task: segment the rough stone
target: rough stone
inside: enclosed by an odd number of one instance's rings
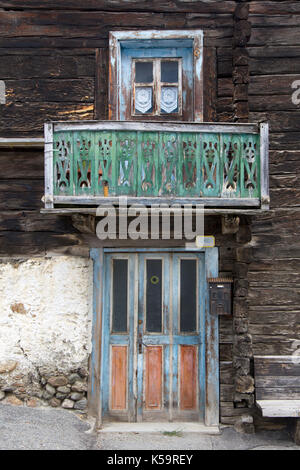
[[[78,382],[75,382],[72,386],[72,391],[79,392],[86,392],[87,390],[87,385],[86,383],[77,381]]]
[[[0,364],[0,374],[8,373],[14,370],[16,367],[18,363],[17,361],[9,360],[8,361],[2,362]]]
[[[83,399],[78,401],[77,401],[74,406],[74,409],[80,410],[84,410],[86,408],[87,404],[87,399]]]
[[[49,401],[49,403],[51,406],[52,407],[59,407],[61,403],[62,402],[58,399],[54,397]]]
[[[23,303],[15,303],[13,304],[12,304],[10,308],[11,308],[12,312],[16,313],[25,314],[27,313],[27,310],[25,308]]]
[[[68,409],[73,409],[74,407],[74,403],[73,401],[69,399],[65,399],[62,403],[62,407]]]
[[[74,392],[75,393],[71,393],[70,398],[71,400],[76,401],[81,400],[83,398],[83,394],[82,393]]]
[[[53,395],[51,394],[46,390],[45,389],[42,395],[42,399],[43,398],[46,400],[50,400],[48,399],[52,398]]]
[[[234,329],[237,334],[240,334],[247,333],[248,329],[248,323],[247,319],[241,318],[237,317],[239,318],[234,318]]]
[[[15,387],[13,386],[4,386],[2,389],[3,392],[7,393],[11,393],[15,391]]]
[[[233,304],[233,312],[235,317],[244,318],[246,318],[248,314],[248,304],[245,298],[235,298]]]
[[[6,397],[5,402],[9,404],[19,406],[23,405],[23,403],[20,399],[13,395],[9,395],[11,396]]]
[[[26,406],[31,407],[33,408],[38,406],[39,404],[39,400],[37,398],[31,397],[33,398],[29,398],[26,402]]]
[[[254,394],[252,393],[240,393],[236,392],[234,395],[234,400],[236,409],[237,408],[249,408],[253,406],[254,404]]]
[[[56,398],[61,399],[59,400],[64,400],[67,396],[67,394],[58,392],[57,394],[56,392]]]
[[[0,400],[3,400],[5,397],[5,393],[2,391],[0,391]]]
[[[233,365],[237,375],[248,375],[250,372],[250,359],[248,358],[234,358],[233,363]]]
[[[57,388],[57,392],[65,394],[68,394],[70,391],[71,390],[69,386],[62,386]]]
[[[237,421],[235,424],[234,428],[237,432],[249,434],[253,434],[255,431],[254,425],[253,422],[253,417],[250,415],[242,415]]]
[[[48,383],[45,388],[48,393],[52,396],[56,393],[56,389],[50,385]]]
[[[48,379],[48,384],[49,384],[53,387],[59,387],[67,385],[68,381],[65,376],[53,376]]]
[[[71,384],[73,384],[77,381],[80,380],[80,376],[76,373],[71,374],[68,378],[68,382]]]
[[[251,357],[252,355],[252,339],[250,335],[248,334],[245,334],[241,335],[236,335],[234,339],[234,343],[233,350],[235,356],[238,357]]]
[[[88,377],[88,373],[87,369],[86,369],[83,367],[82,367],[78,369],[78,374],[79,372],[80,377],[84,378]]]
[[[248,375],[246,376],[240,376],[236,377],[235,385],[236,391],[236,392],[241,393],[253,393],[254,391],[254,378]]]

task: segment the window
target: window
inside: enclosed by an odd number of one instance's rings
[[[182,115],[182,63],[181,58],[176,59],[172,58],[157,58],[150,61],[149,59],[132,59],[132,115],[152,115],[154,116],[167,114]]]
[[[180,31],[149,31],[115,31],[110,33],[110,72],[109,95],[109,119],[117,120],[164,121],[203,121],[203,32],[198,30]]]

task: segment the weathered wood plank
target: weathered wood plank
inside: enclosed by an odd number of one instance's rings
[[[291,92],[290,95],[264,95],[266,96],[260,95],[252,95],[249,99],[249,104],[250,112],[259,112],[273,111],[277,112],[281,110],[284,111],[299,111],[296,106],[292,101],[291,96],[294,90],[290,89]]]
[[[91,12],[85,11],[75,12],[50,10],[46,12],[42,11],[23,12],[19,11],[0,11],[0,36],[10,37],[27,36],[48,36],[82,38],[94,37],[95,38],[103,38],[107,37],[109,31],[117,27],[124,28],[159,28],[162,24],[169,29],[186,27],[186,19],[184,15],[177,13],[167,13],[169,14],[158,13],[154,15],[152,12],[132,12],[129,16],[119,12],[101,12],[97,11]]]
[[[225,384],[232,385],[234,381],[234,374],[233,365],[231,361],[229,362],[220,361],[220,383]]]
[[[288,387],[290,388],[277,387],[273,386],[275,387],[261,388],[256,388],[256,399],[259,400],[300,400],[300,387]]]
[[[42,207],[42,203],[41,199],[44,192],[44,184],[43,180],[23,180],[11,179],[9,180],[0,180],[0,210],[11,210],[15,209],[19,210],[26,209],[38,209]]]
[[[54,214],[42,214],[38,211],[21,211],[17,210],[13,211],[0,211],[0,231],[31,232],[41,232],[64,233],[77,233],[72,225],[70,217],[62,216],[58,216]]]
[[[50,37],[46,36],[42,37],[26,37],[21,36],[16,38],[8,38],[0,36],[0,48],[5,54],[3,55],[15,55],[14,50],[26,48],[34,53],[38,52],[43,54],[45,50],[47,52],[52,47],[55,52],[63,54],[65,50],[67,55],[71,55],[70,51],[74,50],[74,55],[85,55],[85,51],[87,48],[87,53],[94,53],[95,48],[102,48],[108,46],[108,38],[87,38],[83,40],[79,38]]]
[[[299,75],[291,73],[285,74],[274,73],[270,75],[252,75],[249,85],[249,91],[250,99],[252,99],[252,95],[287,95],[291,96],[292,91],[293,93],[292,84],[294,81],[299,79]],[[228,83],[221,82],[221,90],[223,90],[226,86],[229,87]],[[223,81],[229,79],[222,79]],[[300,56],[300,50],[299,52],[299,58]]]
[[[96,54],[95,77],[95,94],[94,98],[95,102],[95,106],[94,119],[105,120],[108,118],[108,74],[109,70],[108,63],[108,49],[96,49]]]
[[[273,375],[275,376],[260,376],[255,373],[255,385],[257,389],[262,389],[263,394],[263,390],[267,390],[270,388],[274,389],[281,388],[285,388],[286,398],[289,396],[289,392],[295,388],[300,388],[300,375],[294,376],[289,376],[285,375],[284,377]]]
[[[274,26],[275,27],[270,27],[262,28],[264,27],[251,28],[251,35],[249,43],[250,46],[260,46],[291,45],[299,46],[300,33],[300,29],[296,27],[287,27],[289,26],[279,28]]]
[[[286,364],[297,365],[300,363],[300,359],[298,356],[284,355],[255,355],[254,357],[255,363],[259,365],[265,364]]]
[[[54,132],[65,131],[90,131],[101,130],[132,131],[136,130],[145,131],[183,132],[212,132],[253,134],[259,132],[259,126],[254,123],[213,123],[209,122],[201,123],[182,123],[182,124],[166,122],[155,123],[151,122],[141,122],[125,121],[121,122],[98,121],[94,121],[86,123],[78,121],[79,122],[69,123],[54,121]]]
[[[135,0],[86,0],[84,5],[75,0],[65,0],[63,4],[58,0],[41,2],[38,0],[2,0],[0,3],[1,8],[15,9],[34,10],[42,9],[45,10],[70,10],[117,11],[144,11],[157,12],[161,11],[171,12],[175,11],[180,12],[195,12],[195,1],[175,0],[171,2],[167,0],[162,1],[160,0],[147,1]],[[226,5],[216,0],[212,1],[197,1],[197,10],[203,14],[212,13],[222,13],[226,14],[233,13],[235,6],[235,1],[226,1]]]
[[[61,102],[73,103],[82,102],[93,102],[94,98],[94,78],[89,78],[83,77],[79,79],[55,79],[51,78],[47,79],[31,79],[5,80],[6,88],[6,105],[11,105],[16,103],[37,102],[45,104],[45,103],[54,102],[58,103]]]
[[[250,15],[288,15],[300,13],[300,6],[298,2],[291,1],[285,2],[281,2],[268,0],[266,1],[251,1],[249,7],[249,11]]]
[[[294,111],[284,111],[278,112],[274,111],[262,112],[250,112],[249,114],[250,120],[261,122],[269,122],[270,126],[270,132],[293,132],[300,131],[300,110],[294,109]],[[296,169],[294,166],[294,172]]]
[[[176,204],[204,204],[205,206],[216,207],[214,206],[227,207],[260,207],[260,202],[258,198],[235,198],[237,199],[229,198],[204,198],[168,197],[170,198],[162,197],[151,197],[147,198],[141,197],[133,197],[129,196],[127,199],[127,204],[133,204],[138,203],[146,205],[157,204],[169,204],[170,206]],[[57,204],[68,204],[89,205],[96,205],[103,204],[107,205],[114,204],[119,204],[119,196],[112,197],[86,196],[54,196],[54,202]]]
[[[60,119],[64,119],[68,121],[81,119],[86,120],[93,119],[94,115],[94,103],[67,103],[61,102],[57,103],[51,102],[52,103],[27,102],[12,105],[4,108],[0,115],[0,129],[2,136],[24,135],[26,133],[33,137],[34,136],[42,136],[44,123],[49,120],[53,120],[59,116]]]
[[[263,416],[270,417],[300,417],[300,400],[273,400],[269,399],[267,400],[261,399],[256,402],[259,408],[261,409]]]
[[[293,46],[288,44],[284,46],[272,46],[268,45],[268,47],[260,47],[250,46],[246,48],[251,58],[278,58],[299,57],[300,55],[300,49],[299,45]]]
[[[60,234],[49,232],[41,232],[23,233],[12,231],[6,231],[4,232],[0,232],[0,256],[4,257],[26,255],[26,256],[45,255],[46,251],[50,251],[63,254],[72,254],[82,256],[84,251],[84,256],[88,256],[89,247],[83,245],[81,236],[73,233],[68,233]]]
[[[17,55],[0,55],[1,65],[1,80],[20,80],[29,79],[31,80],[35,78],[41,81],[43,79],[75,79],[87,77],[94,79],[95,73],[95,54],[73,56],[61,54],[54,50],[52,54],[46,55],[39,51],[36,54],[28,56],[23,54]],[[51,87],[51,85],[48,81],[48,86]],[[24,85],[26,91],[26,82]]]

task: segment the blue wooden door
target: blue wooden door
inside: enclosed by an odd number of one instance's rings
[[[102,408],[104,418],[131,421],[202,421],[204,416],[205,389],[204,333],[205,329],[204,306],[204,255],[200,253],[131,253],[106,255],[105,264],[105,273],[102,352]]]

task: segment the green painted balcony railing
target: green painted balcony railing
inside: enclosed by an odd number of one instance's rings
[[[76,203],[76,199],[88,204],[93,203],[94,198],[111,197],[124,195],[135,198],[213,198],[214,204],[218,205],[217,199],[239,200],[246,205],[260,205],[262,196],[266,196],[265,180],[262,185],[262,178],[267,178],[265,145],[262,141],[261,130],[258,125],[199,124],[131,123],[101,122],[89,123],[50,123],[45,134],[46,148],[46,178],[48,199],[55,203]]]

